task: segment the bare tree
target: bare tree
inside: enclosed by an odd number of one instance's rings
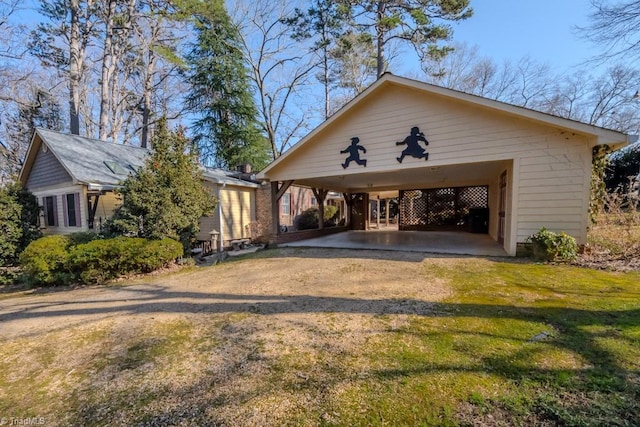
[[[38,25],[37,29],[32,32],[29,47],[32,54],[38,58],[43,66],[54,68],[66,76],[69,92],[69,99],[70,131],[74,134],[80,134],[80,114],[86,102],[84,84],[88,67],[88,48],[98,20],[95,15],[95,0],[56,0],[40,3],[40,12],[48,21]]]
[[[547,66],[525,57],[515,64],[507,63],[500,67],[493,60],[479,56],[476,49],[459,44],[450,55],[439,61],[430,61],[423,64],[429,82],[454,89],[545,112],[558,116],[624,132],[637,133],[640,129],[640,103],[632,96],[640,85],[640,71],[626,66],[613,66],[598,76],[589,75],[583,71],[563,76],[553,74]]]
[[[311,56],[306,49],[301,49],[300,43],[291,38],[285,19],[293,14],[293,5],[286,1],[255,0],[250,2],[246,1],[243,8],[238,8],[233,18],[237,25],[256,91],[257,104],[261,118],[261,125],[270,145],[273,157],[277,158],[287,148],[309,121],[307,109],[301,107],[303,92],[314,68]]]
[[[124,131],[140,135],[140,146],[145,147],[149,146],[151,128],[161,117],[170,120],[178,119],[183,111],[182,98],[187,91],[186,83],[180,74],[183,63],[177,53],[181,50],[180,45],[182,36],[186,31],[184,22],[170,17],[174,11],[170,1],[158,0],[140,0],[137,14],[134,24],[131,44],[133,56],[132,71],[129,78],[130,89],[127,107],[129,114]]]
[[[338,41],[337,46],[329,53],[337,65],[334,72],[338,86],[347,91],[343,99],[348,100],[356,96],[369,86],[375,80],[377,71],[376,50],[369,35],[347,32]],[[344,103],[338,104],[334,102],[333,106],[334,109]]]
[[[591,0],[593,10],[590,16],[590,25],[579,28],[584,37],[602,47],[602,53],[594,59],[602,61],[616,57],[627,56],[638,58],[640,54],[640,0],[619,1],[615,2],[596,0]]]

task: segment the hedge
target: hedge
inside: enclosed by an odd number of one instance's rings
[[[172,239],[150,240],[140,238],[118,237],[111,239],[98,239],[92,240],[83,235],[72,238],[61,236],[48,236],[35,241],[29,245],[20,258],[25,278],[28,283],[36,285],[56,285],[73,281],[87,284],[104,282],[128,274],[149,272],[167,265],[183,255],[183,249],[180,243]],[[88,243],[75,243],[85,241]]]
[[[30,243],[21,254],[19,259],[23,274],[29,284],[48,285],[54,285],[63,283],[70,278],[66,267],[69,255],[67,249],[69,241],[68,237],[60,235],[54,235],[41,238]]]

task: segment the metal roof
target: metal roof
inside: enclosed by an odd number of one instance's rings
[[[76,182],[89,185],[104,186],[116,186],[143,165],[150,150],[143,148],[109,142],[38,128],[36,132]]]
[[[131,174],[144,165],[146,158],[151,151],[144,148],[103,141],[41,128],[37,128],[31,143],[25,164],[20,174],[22,182],[26,182],[41,142],[47,146],[76,183],[85,184],[92,190],[110,190],[117,187]],[[209,168],[201,167],[204,179],[217,184],[241,186],[255,188],[259,187],[258,183],[240,177],[239,173],[216,168]]]

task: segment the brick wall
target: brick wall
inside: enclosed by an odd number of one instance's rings
[[[325,228],[321,230],[317,229],[298,231],[282,233],[275,237],[274,241],[277,243],[286,243],[328,235],[346,231],[349,229],[346,227],[342,226],[340,227],[331,227]]]
[[[271,193],[271,185],[267,183],[256,190],[256,219],[260,224],[262,232],[262,236],[258,240],[264,243],[270,243],[275,241],[272,235],[272,228]]]

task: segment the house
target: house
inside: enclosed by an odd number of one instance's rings
[[[114,190],[120,182],[143,165],[148,152],[146,149],[96,140],[39,128],[34,133],[19,177],[20,183],[37,197],[42,207],[40,224],[45,234],[67,234],[80,231],[98,230],[105,219],[111,216],[118,203]]]
[[[312,189],[295,185],[291,185],[282,196],[279,203],[279,219],[280,229],[284,232],[293,231],[298,229],[298,219],[301,214],[307,210],[313,208],[318,208],[318,203]],[[337,207],[337,217],[341,219],[345,217],[345,210],[343,197],[338,193],[327,194],[327,203]]]
[[[373,199],[382,208],[380,201],[397,200],[399,233],[414,230],[447,230],[488,234],[509,255],[517,255],[528,236],[543,228],[572,235],[581,244],[586,243],[593,149],[601,144],[617,149],[638,139],[618,132],[389,74],[385,74],[372,85],[302,139],[257,175],[259,179],[270,183],[270,206],[277,206],[289,187],[295,185],[313,189],[320,207],[325,203],[324,197],[331,191],[342,194],[347,205],[347,229],[363,230],[369,229]],[[283,240],[277,210],[266,206],[266,213],[258,212],[270,232],[270,240],[277,242]],[[319,234],[341,230],[317,230]]]
[[[218,169],[207,168],[203,171],[204,185],[218,200],[217,208],[211,216],[200,218],[200,229],[196,237],[200,242],[210,240],[212,231],[220,233],[217,237],[219,243],[226,247],[231,240],[256,238],[260,230],[253,230],[252,226],[256,224],[256,190],[261,186],[254,180],[256,176],[251,173],[249,165],[243,165],[235,172]]]
[[[22,185],[31,191],[37,198],[42,207],[40,222],[44,234],[67,234],[80,231],[99,231],[104,221],[112,215],[119,202],[114,191],[125,178],[144,165],[148,150],[142,148],[101,141],[39,128],[34,133],[19,179]],[[252,174],[226,171],[219,169],[203,168],[203,185],[217,197],[219,202],[215,212],[209,217],[201,218],[201,230],[196,238],[207,241],[211,239],[211,231],[217,231],[220,243],[251,236],[250,222],[255,221],[255,190],[260,186],[250,179]]]

